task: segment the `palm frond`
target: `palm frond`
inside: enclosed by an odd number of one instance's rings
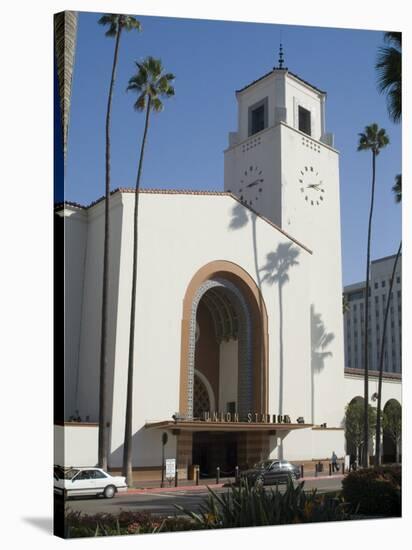
[[[123,16],[122,23],[123,28],[127,31],[135,30],[140,31],[142,30],[142,26],[140,22],[135,17],[131,16]]]
[[[164,95],[167,97],[171,97],[175,95],[175,90],[173,86],[169,86],[167,90]]]
[[[391,31],[387,31],[389,32],[385,32],[384,37],[385,42],[390,43],[394,43],[392,44],[396,45],[400,50],[402,46],[402,34],[401,32]]]
[[[379,128],[378,123],[373,123],[370,125],[365,127],[365,131],[358,134],[359,138],[357,150],[359,151],[366,150],[371,150],[377,155],[383,147],[389,144],[389,138],[384,128]]]
[[[110,25],[117,21],[119,17],[119,15],[117,14],[105,14],[99,18],[98,23],[98,24],[103,25]]]
[[[389,45],[378,49],[377,61],[375,66],[377,73],[377,85],[379,92],[387,94],[387,105],[390,118],[395,122],[399,122],[401,118],[402,108],[401,101],[402,79],[402,42],[401,33],[395,32],[386,32],[383,40]]]
[[[161,100],[158,97],[154,97],[151,101],[151,107],[153,111],[157,112],[161,112],[163,109],[163,104]]]
[[[172,97],[175,93],[174,87],[169,83],[176,77],[171,73],[167,73],[163,74],[163,67],[160,59],[149,56],[140,62],[134,61],[138,71],[129,80],[127,90],[132,90],[139,94],[139,98],[134,105],[135,109],[140,111],[147,106],[147,97],[150,97],[151,110],[159,112],[163,109],[163,104],[160,97]]]
[[[146,106],[146,94],[142,92],[134,104],[134,106],[135,110],[140,111],[141,111],[145,110]]]
[[[106,31],[105,36],[112,37],[116,36],[117,32],[118,32],[119,18],[119,14],[105,14],[98,20],[98,24],[105,26],[109,25],[109,29]]]

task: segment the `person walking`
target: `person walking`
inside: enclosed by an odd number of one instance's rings
[[[336,451],[333,451],[331,459],[332,465],[332,473],[336,471],[338,471],[337,456],[335,452]]]

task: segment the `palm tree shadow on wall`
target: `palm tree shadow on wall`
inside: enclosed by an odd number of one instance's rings
[[[289,272],[292,267],[299,265],[297,259],[300,253],[299,249],[291,243],[280,243],[275,252],[270,252],[267,256],[266,264],[259,270],[264,273],[262,280],[269,285],[277,285],[278,289],[279,317],[279,396],[278,400],[279,404],[279,414],[283,416],[284,394],[284,357],[283,328],[283,286],[289,282]],[[282,453],[282,445],[281,447],[281,455]]]
[[[321,314],[315,312],[314,304],[311,304],[311,368],[311,420],[314,424],[315,414],[315,397],[314,393],[315,381],[315,375],[321,372],[325,366],[325,358],[334,356],[331,351],[325,351],[335,337],[334,333],[328,333],[322,320]]]
[[[240,229],[246,226],[250,219],[252,226],[252,234],[253,246],[254,262],[257,281],[258,286],[261,291],[261,279],[258,264],[257,241],[256,226],[257,218],[257,214],[251,210],[248,206],[238,203],[232,208],[232,217],[230,221],[229,227],[231,230],[235,230]]]

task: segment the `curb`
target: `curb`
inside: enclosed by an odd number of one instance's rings
[[[129,489],[125,492],[120,493],[116,496],[124,496],[132,494],[143,494],[172,492],[191,491],[197,491],[202,492],[208,489],[207,487],[219,489],[225,487],[226,483],[209,483],[211,484],[193,485],[186,486],[182,485],[177,487],[169,487],[133,488]],[[314,476],[301,478],[297,481],[309,481],[333,479],[341,479],[345,477],[342,473],[338,475],[326,476]]]
[[[201,491],[207,489],[207,487],[216,488],[222,488],[225,484],[222,483],[218,484],[214,483],[214,484],[205,485],[184,486],[184,485],[176,487],[169,487],[137,488],[129,489],[125,492],[119,493],[118,496],[123,496],[131,494],[141,494],[165,492],[197,491]]]

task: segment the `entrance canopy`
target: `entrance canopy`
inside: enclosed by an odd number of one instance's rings
[[[191,432],[205,431],[228,432],[249,432],[288,431],[313,427],[313,424],[295,423],[282,423],[260,422],[232,422],[196,421],[179,420],[175,421],[166,420],[164,421],[154,422],[145,424],[145,428],[176,430]]]

